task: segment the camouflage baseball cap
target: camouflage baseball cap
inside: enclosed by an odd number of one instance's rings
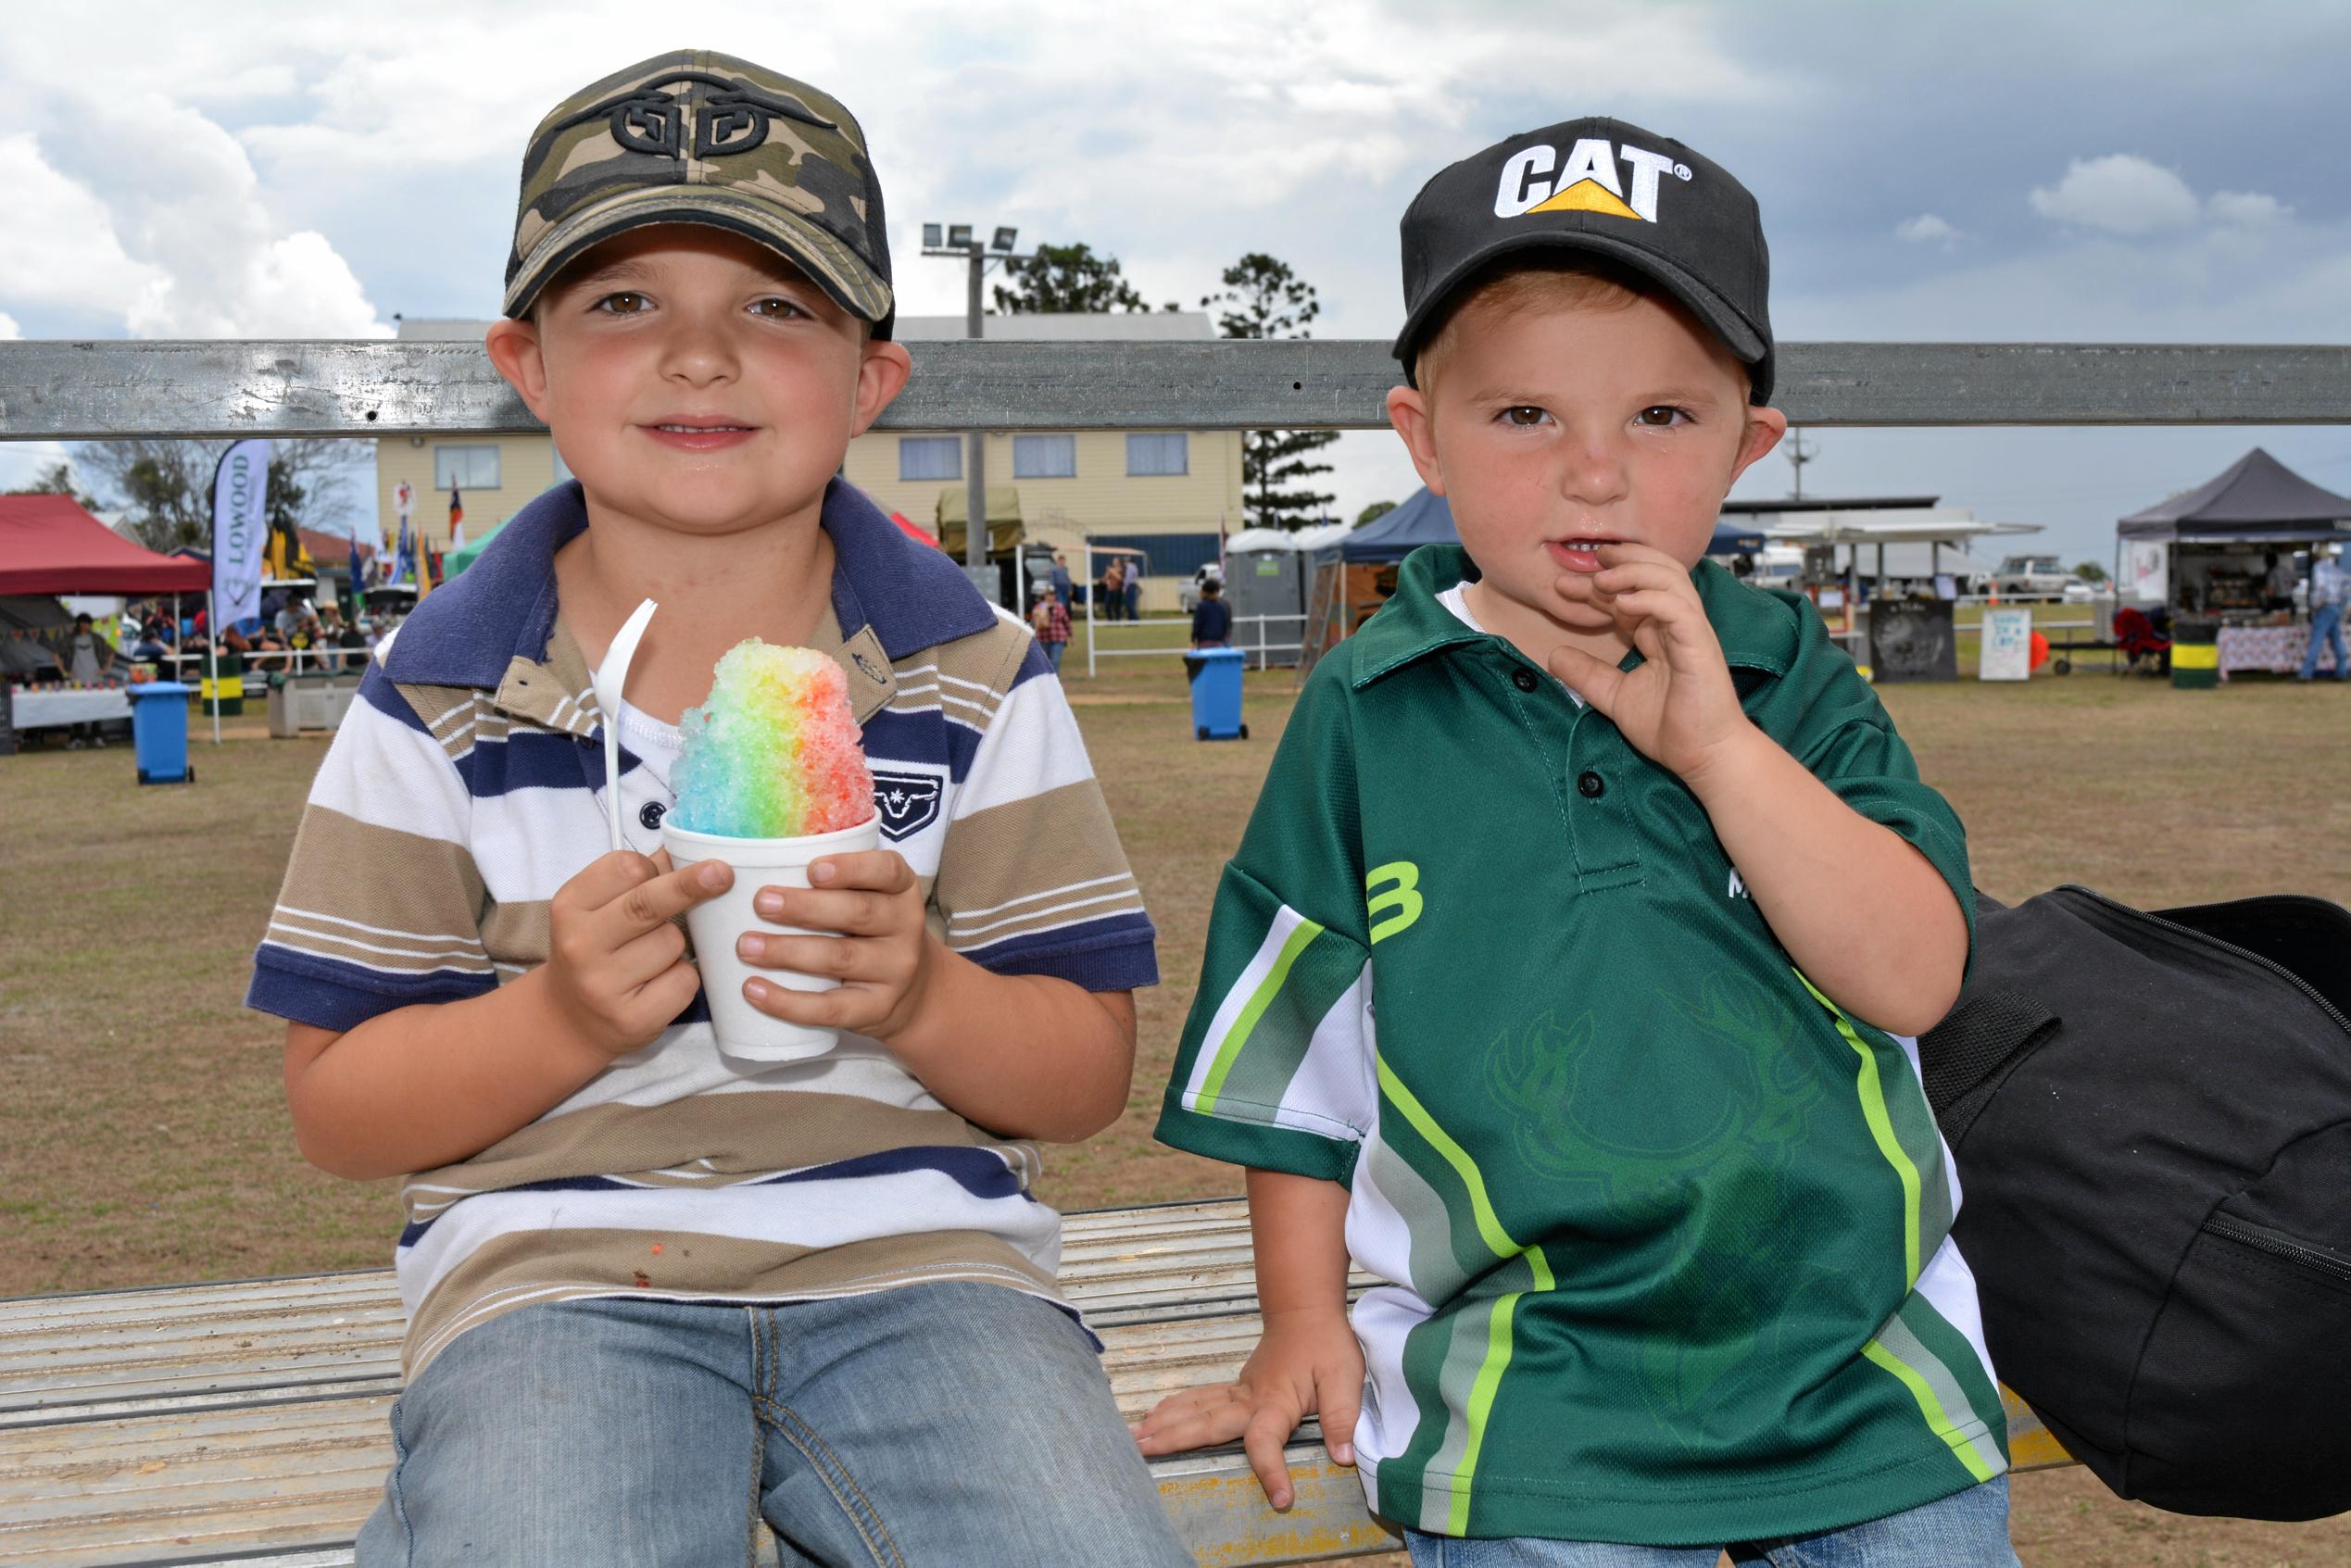
[[[562,101],[535,128],[523,158],[516,229],[506,273],[504,312],[522,318],[551,277],[587,248],[623,231],[656,223],[694,223],[740,233],[786,256],[879,337],[889,337],[895,314],[882,194],[858,123],[839,101],[805,84],[733,56],[704,50],[662,54],[610,76]]]

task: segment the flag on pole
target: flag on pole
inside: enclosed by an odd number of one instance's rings
[[[218,624],[233,624],[259,615],[259,586],[270,540],[266,511],[268,475],[272,442],[265,438],[234,443],[223,455],[216,470],[213,487],[213,590]]]
[[[453,483],[450,495],[448,519],[453,544],[461,542],[461,528],[464,513],[460,492],[458,486]]]

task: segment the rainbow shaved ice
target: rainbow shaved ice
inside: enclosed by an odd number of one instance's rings
[[[691,832],[743,838],[789,838],[829,833],[860,825],[874,815],[873,784],[848,696],[845,672],[831,657],[810,648],[780,646],[754,638],[739,643],[718,661],[708,699],[682,716],[683,748],[675,771],[674,824]]]

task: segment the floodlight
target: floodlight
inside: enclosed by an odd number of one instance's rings
[[[922,231],[923,237],[922,244],[925,249],[936,249],[943,246],[943,225],[937,223],[924,223]]]
[[[1008,253],[1013,250],[1017,233],[1016,227],[999,227],[996,229],[993,236],[991,248],[995,251]]]
[[[973,227],[968,224],[955,224],[949,226],[948,243],[950,247],[959,248],[967,248],[972,245],[974,238]]]

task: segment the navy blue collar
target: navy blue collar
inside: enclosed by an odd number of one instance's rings
[[[588,523],[581,486],[572,480],[542,494],[502,527],[468,571],[427,596],[402,625],[383,666],[388,678],[400,684],[497,689],[516,658],[540,663],[547,657],[558,609],[553,557]],[[861,492],[837,477],[827,485],[820,518],[836,549],[831,600],[845,642],[868,626],[892,661],[993,626],[996,612],[949,556],[907,535]]]

